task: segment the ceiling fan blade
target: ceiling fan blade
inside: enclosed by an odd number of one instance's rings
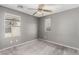
[[[47,10],[43,9],[43,11],[48,12],[53,12],[51,10]]]
[[[39,11],[37,11],[32,15],[34,15]]]
[[[37,10],[39,9],[29,8],[27,9],[32,10]]]

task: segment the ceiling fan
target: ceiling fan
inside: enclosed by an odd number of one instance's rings
[[[35,15],[38,13],[41,13],[43,16],[44,12],[52,13],[51,12],[53,11],[46,9],[43,8],[47,5],[43,4],[39,4],[37,9],[30,8],[28,9],[36,10],[36,12],[32,14]]]

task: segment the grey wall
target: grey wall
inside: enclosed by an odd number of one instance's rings
[[[18,44],[29,41],[29,40],[33,40],[33,39],[37,38],[37,25],[38,27],[37,22],[38,24],[37,18],[31,16],[17,11],[9,9],[4,7],[0,7],[0,49],[12,46],[13,45]],[[21,36],[13,38],[4,38],[4,14],[6,13],[10,13],[21,16]],[[13,41],[13,43],[9,43],[12,41]],[[17,42],[15,41],[18,40]]]
[[[79,8],[74,8],[76,9],[73,9],[65,11],[51,15],[44,17],[43,17],[38,20],[40,20],[39,23],[40,21],[39,28],[40,26],[39,31],[39,37],[45,39],[43,40],[47,40],[53,42],[54,42],[65,45],[77,48],[79,48]],[[52,24],[51,29],[53,29],[49,32],[45,32],[44,29],[44,22],[46,18],[51,18],[52,20],[51,21],[52,23],[51,26]]]

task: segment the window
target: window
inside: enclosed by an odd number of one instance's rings
[[[6,13],[5,16],[4,24],[6,25],[4,25],[5,31],[5,38],[11,37],[15,37],[20,36],[20,32],[21,22],[21,17],[19,16],[8,13]]]
[[[51,31],[51,20],[52,19],[49,18],[45,19],[45,32]]]

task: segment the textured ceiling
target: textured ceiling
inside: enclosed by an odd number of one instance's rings
[[[24,8],[17,8],[17,7],[19,4],[2,4],[2,6],[10,8],[24,13],[38,17],[42,17],[48,15],[60,12],[74,8],[79,7],[79,4],[45,4],[44,10],[45,9],[52,10],[54,12],[48,13],[49,12],[44,12],[44,14],[43,15],[36,13],[38,14],[34,15],[32,14],[35,13],[37,10],[28,9],[30,8],[37,9],[39,4],[21,4],[23,7]]]

